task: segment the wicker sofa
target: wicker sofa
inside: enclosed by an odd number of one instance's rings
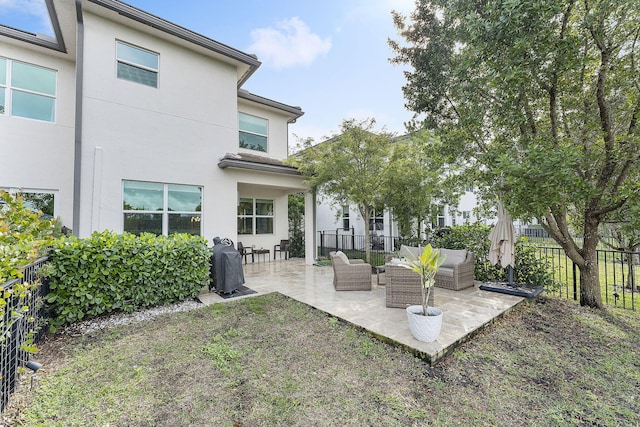
[[[330,252],[330,256],[334,272],[334,278],[333,283],[336,291],[343,291],[352,290],[356,291],[363,290],[371,291],[372,287],[372,270],[371,265],[359,259],[349,260],[343,252],[338,251],[336,252]]]
[[[445,261],[438,269],[435,279],[435,286],[458,291],[464,289],[474,286],[474,271],[475,257],[473,253],[465,250],[456,250],[441,248],[440,253],[446,255]],[[406,246],[402,245],[400,252],[400,256],[407,256],[408,252],[415,256],[419,256],[420,252],[420,248]]]

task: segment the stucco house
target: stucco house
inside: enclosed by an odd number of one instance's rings
[[[318,231],[333,232],[340,234],[346,234],[365,235],[365,224],[357,208],[354,204],[339,206],[328,196],[318,198],[316,210],[316,227]],[[434,224],[437,228],[472,223],[492,224],[496,220],[477,217],[475,209],[478,205],[477,198],[472,188],[468,187],[461,195],[457,206],[444,205]],[[397,224],[390,209],[382,209],[374,212],[370,220],[369,228],[373,238],[385,236],[384,241],[390,242],[389,238],[394,238],[399,236]],[[383,239],[379,239],[382,244]]]
[[[270,248],[288,235],[287,194],[309,191],[296,169],[282,164],[288,153],[288,126],[304,115],[301,108],[249,93],[241,87],[261,65],[257,58],[117,0],[45,0],[56,36],[48,38],[0,25],[0,151],[2,155],[0,189],[30,193],[48,198],[54,215],[81,237],[102,230],[159,233],[183,232],[200,235],[211,241],[214,236],[228,237],[247,246]],[[306,221],[307,263],[313,263],[314,221]],[[313,218],[314,200],[307,195],[306,218]]]

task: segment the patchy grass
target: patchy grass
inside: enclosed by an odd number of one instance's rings
[[[165,315],[154,320],[70,339],[58,334],[45,342],[38,358],[46,363],[31,394],[24,386],[6,413],[17,424],[29,426],[166,426],[187,425],[210,426],[263,426],[282,425],[313,426],[532,425],[640,425],[640,313],[625,311],[592,311],[557,298],[544,298],[519,306],[433,368],[398,348],[385,344],[349,325],[301,303],[275,293],[213,305],[196,311]]]

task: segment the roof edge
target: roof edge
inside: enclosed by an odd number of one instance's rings
[[[222,169],[231,168],[245,169],[265,172],[269,172],[292,175],[301,175],[297,168],[289,166],[282,166],[251,162],[243,160],[232,159],[225,157],[218,162],[218,167]]]
[[[241,77],[240,83],[244,82],[262,64],[254,55],[248,54],[221,43],[217,41],[159,17],[143,10],[117,0],[87,0],[90,2],[115,12],[123,16],[187,41],[199,46],[241,62],[249,66],[250,70]]]
[[[294,122],[300,117],[304,114],[300,106],[292,106],[254,94],[244,89],[238,89],[238,97],[267,106],[281,110],[295,116],[287,122],[291,123]]]

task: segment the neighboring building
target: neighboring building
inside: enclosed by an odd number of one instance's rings
[[[261,65],[257,58],[116,0],[46,0],[56,37],[51,39],[0,25],[0,149],[3,154],[0,181],[0,189],[29,193],[53,206],[51,215],[58,217],[79,236],[87,236],[98,230],[165,233],[182,232],[201,235],[211,241],[214,236],[227,237],[249,246],[270,248],[288,235],[287,194],[308,190],[297,170],[282,163],[288,154],[288,125],[303,115],[302,109],[261,97],[240,88]],[[307,263],[313,262],[314,221],[307,221]],[[311,196],[307,197],[306,217],[313,218],[314,208]]]
[[[327,196],[318,200],[316,211],[316,228],[320,231],[328,231],[346,234],[365,235],[364,222],[357,208],[354,204],[347,206],[335,206]],[[460,198],[458,206],[454,207],[448,206],[443,207],[439,216],[434,219],[434,227],[445,227],[470,223],[492,224],[496,221],[476,217],[477,199],[471,188],[467,188]],[[399,237],[397,224],[393,217],[393,212],[387,208],[374,213],[370,221],[369,228],[373,235],[389,237]]]

